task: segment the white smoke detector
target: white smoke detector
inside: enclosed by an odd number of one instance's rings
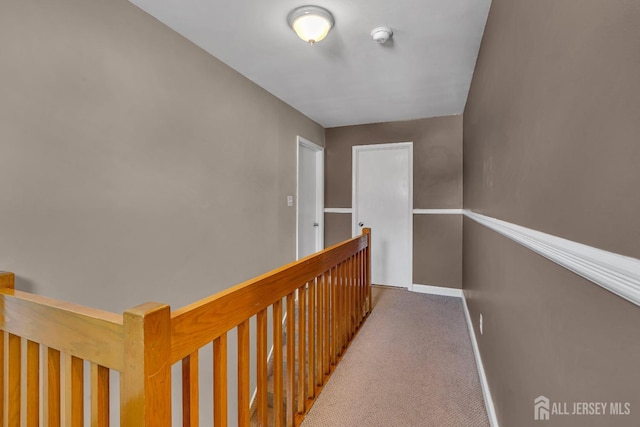
[[[379,44],[383,44],[387,42],[392,36],[393,35],[393,31],[388,27],[376,27],[378,28],[374,28],[371,32],[371,35],[374,41],[375,41]]]

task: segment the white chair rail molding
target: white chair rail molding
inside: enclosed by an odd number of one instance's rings
[[[640,260],[579,243],[473,212],[469,210],[464,210],[464,215],[469,218],[524,246],[554,262],[631,302],[640,306]]]

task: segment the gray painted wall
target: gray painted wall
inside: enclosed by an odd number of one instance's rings
[[[124,0],[99,1],[61,0],[50,2],[4,0],[0,21],[0,44],[3,60],[0,69],[0,140],[2,156],[0,171],[0,226],[2,231],[1,268],[16,272],[20,288],[106,309],[119,311],[150,299],[170,303],[177,307],[295,259],[295,209],[286,206],[286,196],[296,194],[296,134],[323,145],[325,130]]]
[[[168,303],[177,308],[295,259],[295,210],[286,205],[286,196],[296,194],[296,134],[323,145],[324,129],[124,0],[3,0],[0,10],[0,187],[0,269],[16,272],[18,289],[117,312],[151,300]],[[230,372],[234,369],[235,353],[230,352]],[[212,371],[209,361],[201,372]],[[203,399],[211,394],[202,386]],[[201,408],[206,420],[207,405]]]
[[[414,142],[414,209],[449,209],[462,207],[462,116],[450,116],[436,118],[333,128],[326,129],[326,144],[325,207],[330,208],[340,208],[351,207],[352,173],[352,147],[356,145],[401,142]],[[413,283],[457,288],[461,288],[462,242],[462,220],[460,215],[414,215],[414,250]],[[330,213],[325,215],[325,245],[331,245],[351,236],[351,215]]]
[[[640,100],[638,41],[640,34],[640,9],[636,0],[591,1],[571,0],[561,1],[493,0],[464,117],[464,204],[467,209],[617,253],[640,258],[640,226],[637,220],[640,204],[637,187],[640,180],[640,120]],[[627,426],[640,424],[640,370],[636,367],[640,356],[640,308],[470,220],[464,219],[464,287],[501,426],[533,426],[533,399],[542,394],[554,401],[580,401],[631,402],[631,416],[603,417],[556,416],[551,420],[554,426]],[[485,334],[479,335],[477,321],[480,313],[484,316]]]

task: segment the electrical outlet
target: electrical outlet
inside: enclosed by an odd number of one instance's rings
[[[479,319],[479,326],[480,334],[483,335],[483,316],[481,312]]]
[[[293,196],[287,196],[287,206],[292,207],[294,203],[294,199]]]

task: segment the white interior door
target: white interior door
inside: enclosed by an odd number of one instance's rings
[[[324,196],[323,192],[324,172],[324,149],[298,136],[298,177],[297,212],[297,255],[299,259],[323,249],[323,204]]]
[[[412,143],[381,144],[353,147],[353,235],[360,234],[363,227],[372,228],[371,274],[373,284],[412,288],[412,184],[413,180],[412,161]]]

